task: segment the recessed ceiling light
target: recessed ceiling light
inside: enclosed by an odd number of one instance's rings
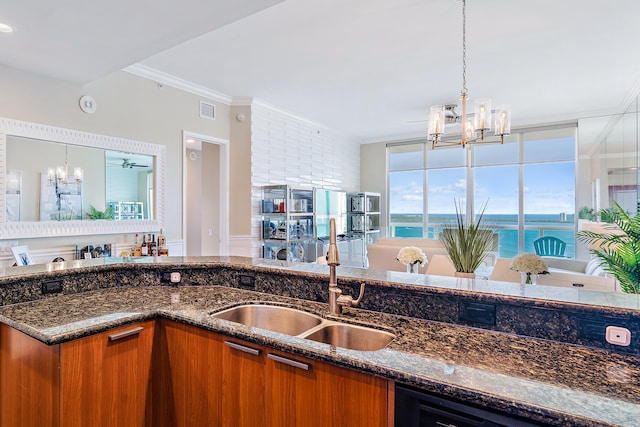
[[[0,23],[0,32],[5,33],[10,33],[14,31],[14,28],[9,25],[4,23]]]

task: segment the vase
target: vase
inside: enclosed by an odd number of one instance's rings
[[[454,275],[455,277],[462,278],[475,279],[476,276],[475,273],[459,272],[455,272]]]
[[[407,273],[417,274],[419,273],[418,271],[419,267],[417,263],[415,264],[408,264],[406,265],[407,271]]]
[[[538,274],[525,272],[520,272],[521,278],[521,284],[530,284],[535,285],[537,284]]]

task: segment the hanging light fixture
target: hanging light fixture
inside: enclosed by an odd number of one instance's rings
[[[479,99],[475,101],[473,119],[467,116],[467,109],[468,91],[466,85],[466,0],[462,0],[462,61],[463,65],[462,74],[463,86],[461,92],[461,99],[462,111],[460,116],[456,114],[452,105],[438,105],[431,107],[428,132],[432,140],[432,147],[458,145],[464,147],[468,144],[483,142],[504,142],[504,136],[510,135],[511,108],[507,105],[496,106],[494,118],[490,99]],[[445,121],[450,118],[453,112],[456,121],[460,119],[462,128],[460,141],[443,141],[442,137],[445,132]],[[492,119],[495,119],[494,126],[494,136],[500,139],[488,139],[488,133],[491,129]]]
[[[68,145],[65,144],[65,160],[64,165],[55,167],[56,168],[50,167],[48,169],[48,178],[50,183],[61,184],[68,184],[69,182]],[[73,171],[73,181],[78,184],[82,182],[83,178],[83,169],[80,167],[75,167]]]

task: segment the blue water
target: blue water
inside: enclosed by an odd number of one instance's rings
[[[564,241],[567,245],[565,255],[571,258],[575,257],[575,246],[574,215],[566,215],[566,218],[560,218],[560,215],[545,214],[525,215],[525,226],[533,226],[537,229],[524,229],[524,253],[535,253],[533,241],[542,236],[554,236]],[[427,235],[424,236],[421,223],[422,219],[422,214],[391,214],[391,224],[397,223],[408,224],[401,226],[395,226],[395,237],[419,237],[436,238],[435,232],[440,230],[443,225],[455,220],[455,214],[431,214],[428,221],[434,226],[428,226]],[[484,215],[485,224],[490,226],[495,225],[494,232],[498,234],[498,253],[501,258],[511,258],[518,255],[518,215]],[[566,227],[571,229],[559,230],[552,230],[544,227]],[[503,227],[512,227],[516,229],[503,229]],[[417,223],[415,226],[407,223]]]

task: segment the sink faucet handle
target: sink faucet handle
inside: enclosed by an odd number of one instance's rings
[[[355,301],[351,295],[340,295],[337,300],[337,304],[341,306],[353,307],[358,306],[362,299],[364,295],[365,287],[365,283],[361,283],[359,295]]]

